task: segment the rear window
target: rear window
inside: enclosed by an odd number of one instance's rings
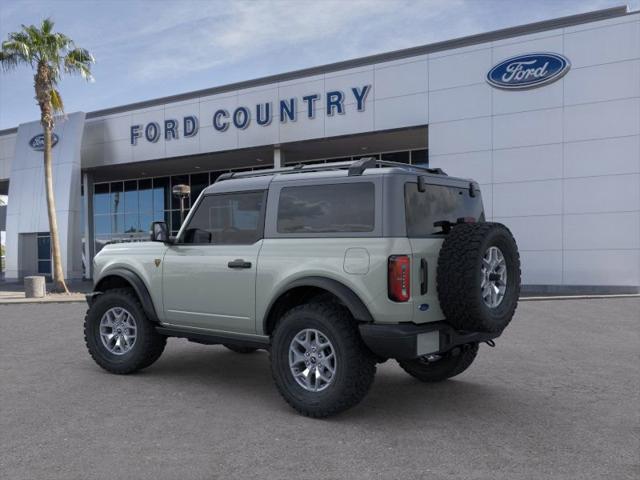
[[[277,232],[290,234],[303,233],[367,232],[374,231],[374,215],[375,193],[374,184],[369,182],[358,182],[328,185],[316,185],[289,187],[282,188],[280,193],[277,218]]]
[[[421,237],[442,233],[442,227],[435,227],[434,223],[441,221],[448,221],[454,223],[461,217],[473,217],[478,221],[483,220],[483,212],[481,198],[479,194],[475,197],[470,197],[468,189],[437,185],[426,185],[426,192],[419,192],[417,183],[405,183],[405,203],[407,236],[412,237]]]

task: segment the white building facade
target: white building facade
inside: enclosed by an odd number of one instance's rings
[[[193,198],[222,172],[371,156],[441,168],[451,175],[473,178],[481,184],[487,219],[504,223],[513,231],[521,252],[524,285],[536,290],[637,292],[640,285],[640,15],[621,7],[547,21],[474,36],[96,112],[72,114],[57,123],[54,153],[57,210],[62,231],[65,269],[69,277],[90,277],[90,260],[106,241],[142,240],[152,220],[166,220],[175,231],[179,225],[178,205],[169,192],[174,184],[190,183]],[[8,194],[6,279],[15,279],[47,269],[47,229],[41,163],[36,159],[38,124],[34,122],[0,132],[0,194]]]

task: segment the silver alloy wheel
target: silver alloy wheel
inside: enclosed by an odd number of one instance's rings
[[[123,355],[129,352],[135,344],[137,333],[137,325],[134,316],[127,310],[121,307],[113,307],[106,311],[101,318],[99,330],[102,343],[109,352],[115,355]]]
[[[307,391],[318,392],[323,390],[330,386],[335,377],[337,362],[333,346],[327,337],[317,329],[304,329],[296,334],[291,341],[289,349],[289,365],[292,374],[297,383]]]
[[[507,279],[507,274],[506,261],[503,254],[499,248],[495,246],[490,246],[483,256],[481,272],[481,292],[484,303],[490,308],[496,308],[503,300],[506,291]]]

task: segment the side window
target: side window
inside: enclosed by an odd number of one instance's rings
[[[372,182],[352,182],[329,185],[316,185],[289,187],[285,187],[280,191],[277,218],[277,232],[290,234],[303,233],[367,232],[373,231],[375,224],[375,188]]]
[[[263,209],[265,198],[264,192],[241,192],[239,193],[211,195],[204,197],[198,206],[184,232],[182,243],[193,244],[253,244],[263,236]]]

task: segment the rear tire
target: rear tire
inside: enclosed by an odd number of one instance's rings
[[[272,375],[282,397],[297,411],[306,416],[320,418],[331,416],[353,407],[365,397],[373,382],[376,370],[375,359],[362,341],[355,321],[347,309],[335,303],[318,303],[314,302],[293,308],[284,314],[276,326],[272,338],[272,346],[270,351]]]
[[[246,347],[229,344],[223,344],[224,347],[236,353],[245,354],[253,353],[259,349],[252,347]]]
[[[147,317],[140,302],[133,291],[129,289],[113,289],[107,291],[96,298],[85,316],[84,329],[85,342],[90,355],[99,366],[112,373],[119,374],[129,374],[147,367],[154,363],[161,355],[166,345],[166,337],[157,333],[154,325]]]
[[[478,343],[461,346],[456,353],[456,349],[448,353],[441,359],[433,362],[429,362],[423,358],[408,360],[397,360],[402,369],[412,376],[423,382],[439,382],[458,375],[466,370],[473,362],[476,357],[478,350]]]

